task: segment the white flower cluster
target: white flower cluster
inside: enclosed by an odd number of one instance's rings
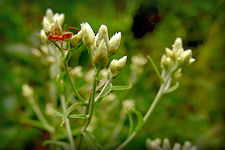
[[[48,38],[48,34],[51,33],[59,34],[59,36],[62,32],[62,28],[61,26],[63,25],[65,16],[62,12],[61,14],[57,13],[54,14],[52,10],[49,7],[46,11],[46,14],[43,19],[43,28],[40,32],[40,37],[44,43],[45,42],[46,42]]]
[[[115,33],[109,40],[108,34],[108,30],[106,25],[101,25],[97,34],[95,35],[90,25],[86,22],[81,24],[81,29],[77,34],[73,35],[70,41],[73,47],[77,47],[82,43],[90,49],[93,55],[93,60],[95,65],[100,68],[104,68],[108,62],[108,57],[111,56],[116,53],[120,44],[121,38],[121,32],[119,32]],[[126,62],[126,56],[124,56],[124,57],[118,60],[113,59],[110,65],[109,69],[110,69],[113,76],[114,77],[116,76],[120,73]]]
[[[175,71],[175,76],[179,77],[180,75],[181,77],[181,68],[182,66],[192,64],[195,60],[196,59],[192,58],[192,49],[184,50],[182,44],[182,40],[181,38],[177,38],[172,46],[172,50],[168,48],[165,49],[165,54],[162,56],[161,61],[161,66],[164,71],[168,72],[172,72],[176,70],[178,71],[176,73]]]
[[[146,148],[149,150],[198,150],[196,149],[198,148],[190,143],[192,142],[186,141],[183,146],[179,143],[175,143],[172,149],[172,147],[171,147],[169,139],[165,138],[162,143],[162,147],[161,144],[161,139],[157,138],[155,140],[151,140],[149,137],[146,141]]]

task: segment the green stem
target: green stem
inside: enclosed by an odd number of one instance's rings
[[[75,94],[78,98],[80,101],[85,102],[84,100],[79,93],[78,89],[77,88],[73,82],[73,81],[70,74],[68,67],[68,61],[66,61],[64,60],[64,56],[63,49],[60,48],[57,43],[53,42],[53,43],[60,51],[63,58],[62,61],[64,69],[69,80],[69,82]]]
[[[91,121],[93,114],[95,103],[94,104],[96,90],[97,82],[98,82],[99,70],[97,69],[95,74],[92,90],[92,94],[88,102],[88,104],[86,108],[86,113],[88,117],[88,118],[85,123],[84,127],[82,129],[80,134],[78,146],[78,150],[82,149],[81,148],[83,136],[82,133],[85,132]]]
[[[51,126],[46,119],[41,111],[34,98],[32,97],[28,99],[30,100],[29,101],[32,107],[32,108],[40,121],[41,121],[42,125],[44,126],[47,131],[51,133],[54,132],[54,127]]]
[[[165,89],[168,85],[169,80],[171,75],[171,73],[169,73],[166,78],[165,80],[166,81],[162,83],[164,84],[161,84],[160,88],[154,100],[153,99],[153,103],[152,103],[144,117],[144,123],[148,120],[152,113],[155,108],[155,107],[159,101],[162,96],[164,95],[164,91]],[[137,133],[136,131],[133,131],[131,135],[118,147],[117,146],[116,150],[120,150],[122,149],[135,137]]]
[[[104,93],[104,92],[110,83],[111,83],[112,79],[113,78],[111,78],[107,80],[104,86],[101,91],[95,99],[95,101],[94,99],[95,103],[98,103],[99,102],[101,97]]]
[[[65,123],[68,137],[70,144],[72,150],[75,150],[75,146],[71,130],[70,123],[69,119],[67,118],[66,117]],[[62,108],[64,114],[66,111],[66,107],[65,96],[62,95],[60,96]]]

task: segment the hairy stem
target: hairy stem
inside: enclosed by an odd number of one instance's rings
[[[41,121],[42,125],[46,128],[45,129],[51,133],[54,132],[54,129],[48,122],[41,111],[34,98],[32,97],[28,99],[30,100],[29,101],[32,107],[32,108],[40,121]]]
[[[71,147],[72,150],[75,150],[75,146],[71,130],[70,123],[70,122],[68,118],[66,118],[65,123],[68,137]],[[65,96],[62,95],[60,96],[62,108],[64,114],[66,111],[66,107]]]
[[[148,120],[152,113],[155,108],[155,107],[160,99],[164,94],[164,91],[170,81],[171,72],[170,74],[169,72],[164,82],[162,83],[164,84],[161,84],[160,88],[156,96],[153,101],[153,102],[146,113],[144,117],[144,123]],[[136,135],[138,133],[135,131],[133,131],[131,135],[118,147],[117,146],[116,150],[120,150],[124,148]]]
[[[83,132],[85,132],[91,121],[93,114],[95,103],[94,104],[95,96],[96,88],[98,80],[99,72],[99,70],[97,69],[95,74],[92,90],[92,94],[90,98],[89,99],[88,104],[86,108],[86,112],[88,116],[88,118],[85,123],[82,129],[80,134],[78,146],[78,150],[82,149],[81,148],[82,143],[83,139]]]

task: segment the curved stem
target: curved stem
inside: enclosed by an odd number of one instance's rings
[[[68,137],[71,147],[72,150],[75,150],[75,146],[71,130],[70,123],[69,119],[67,118],[66,117],[65,123]],[[67,112],[66,111],[66,107],[65,96],[61,95],[60,100],[61,98],[61,102],[63,113]]]
[[[167,87],[170,80],[170,77],[171,73],[170,73],[166,76],[166,80],[162,83],[164,84],[161,84],[160,88],[154,100],[153,99],[153,103],[152,103],[144,117],[144,123],[146,122],[151,115],[153,111],[155,108],[155,107],[160,99],[164,94],[164,90],[166,86]],[[123,148],[136,136],[137,132],[135,130],[118,148],[115,149],[118,150],[119,150]]]
[[[68,63],[66,61],[64,64],[64,69],[66,72],[66,74],[69,80],[71,86],[74,92],[80,101],[85,102],[84,100],[79,93],[79,92],[72,80],[68,67]]]
[[[86,114],[88,115],[88,119],[86,121],[84,126],[81,131],[79,139],[78,148],[78,150],[82,149],[81,148],[82,143],[83,139],[83,137],[82,133],[85,132],[91,121],[93,114],[94,108],[95,102],[94,104],[95,96],[96,88],[98,80],[99,70],[97,69],[95,74],[92,90],[92,94],[88,102],[88,104],[86,110]]]
[[[104,86],[101,91],[95,99],[95,101],[94,99],[95,103],[98,103],[100,99],[99,99],[104,93],[104,92],[112,80],[112,78],[108,79],[110,80],[107,80]]]

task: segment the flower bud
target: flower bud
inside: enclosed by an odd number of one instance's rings
[[[172,46],[174,51],[180,51],[178,50],[183,49],[182,43],[182,39],[178,37],[175,41],[173,45]]]
[[[96,36],[96,47],[98,47],[102,39],[104,39],[106,43],[107,46],[108,44],[109,39],[108,36],[108,30],[106,25],[101,25],[99,29],[98,34]]]
[[[31,49],[32,54],[36,56],[37,57],[41,57],[42,55],[42,54],[38,49],[34,48]]]
[[[82,71],[82,67],[81,66],[77,66],[70,71],[71,76],[74,76],[76,78],[81,78],[83,75]]]
[[[81,29],[77,34],[73,35],[71,39],[70,38],[70,42],[72,46],[72,47],[76,48],[82,43],[83,33]]]
[[[102,68],[104,68],[108,62],[108,56],[107,51],[106,42],[102,39],[99,46],[96,50],[95,52],[94,50],[94,57],[93,55],[94,59],[92,60],[94,60],[94,64],[99,67]]]
[[[49,50],[47,46],[45,45],[41,45],[40,47],[41,51],[45,53],[46,54],[48,54]]]
[[[83,44],[88,47],[92,47],[94,45],[95,39],[95,35],[90,25],[86,22],[81,24],[81,29],[83,33],[83,37],[82,41],[83,39]]]
[[[195,62],[195,58],[191,58],[189,61],[189,64],[191,64]]]
[[[108,69],[103,69],[100,71],[100,75],[101,79],[106,80],[108,79],[109,73]]]
[[[108,52],[109,56],[110,56],[116,53],[118,48],[120,44],[121,38],[121,32],[117,32],[119,33],[114,34],[109,41],[108,46]]]
[[[53,16],[54,16],[52,9],[48,8],[46,11],[46,17],[49,22],[52,23],[54,22]]]
[[[190,60],[192,56],[192,52],[189,48],[189,50],[184,51],[182,54],[183,63],[188,63]]]
[[[53,24],[52,25],[46,17],[44,17],[43,20],[43,29],[46,34],[49,34],[52,28]]]
[[[56,61],[54,57],[52,56],[48,56],[46,59],[47,63],[50,65],[51,65]]]
[[[163,141],[162,149],[165,150],[170,150],[171,148],[169,139],[165,138]]]
[[[48,39],[47,35],[46,35],[44,30],[42,29],[40,32],[40,38],[43,43],[46,44]]]
[[[174,52],[168,48],[165,48],[165,52],[167,56],[171,58],[175,58],[176,56]]]
[[[135,109],[135,104],[134,100],[126,99],[128,100],[124,100],[122,103],[123,108],[122,109],[124,113],[127,113],[129,110],[134,109]]]
[[[182,76],[182,69],[180,68],[174,73],[174,77],[178,79],[179,78]]]
[[[62,13],[60,14],[56,13],[53,18],[55,23],[57,19],[59,23],[62,27],[65,17],[66,16]]]
[[[161,66],[162,68],[167,70],[171,67],[172,63],[172,59],[171,61],[170,57],[166,57],[166,55],[164,54],[161,59]]]
[[[192,146],[191,142],[187,141],[186,141],[183,146],[182,149],[183,150],[190,150],[191,146]]]
[[[173,150],[180,150],[181,148],[181,144],[177,143],[175,143],[173,147]]]
[[[62,33],[62,29],[61,25],[60,25],[58,20],[57,19],[52,29],[52,32],[55,34],[61,35]]]
[[[33,97],[33,88],[26,84],[25,83],[22,87],[22,93],[24,97],[29,98]]]
[[[125,65],[126,64],[127,56],[124,56],[118,60],[114,59],[111,61],[109,68],[114,78],[116,76],[121,72]]]

